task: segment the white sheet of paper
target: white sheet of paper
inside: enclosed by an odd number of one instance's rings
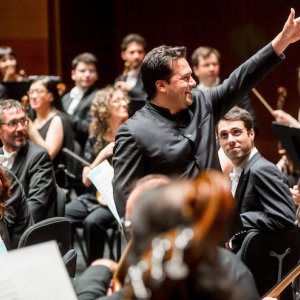
[[[0,293],[0,299],[5,300],[75,300],[77,299],[57,245],[56,241],[52,241],[10,251],[6,254],[0,256],[0,280],[1,284]]]
[[[102,162],[90,171],[87,175],[89,179],[100,193],[112,213],[122,228],[122,226],[121,221],[116,208],[115,202],[113,198],[113,192],[112,181],[114,173],[114,171],[112,167],[107,160],[105,160]]]

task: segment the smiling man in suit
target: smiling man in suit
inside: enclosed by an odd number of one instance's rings
[[[97,90],[96,83],[98,79],[97,65],[98,61],[95,55],[91,53],[86,52],[76,56],[72,61],[72,66],[71,77],[75,84],[75,85],[71,91],[63,96],[62,101],[64,110],[70,115],[76,139],[83,149],[88,136],[88,128],[90,120],[90,116],[89,114],[91,103],[95,96]]]
[[[220,144],[226,155],[232,162],[234,166],[234,170],[231,174],[232,186],[232,192],[238,206],[243,225],[246,230],[253,229],[257,229],[263,231],[273,231],[290,228],[294,227],[295,215],[295,209],[291,193],[288,186],[286,178],[284,176],[275,165],[261,156],[254,144],[255,133],[254,133],[252,117],[247,111],[238,107],[233,107],[219,122],[217,126],[217,133]]]
[[[20,102],[11,99],[0,101],[0,138],[3,144],[0,150],[0,164],[5,167],[11,170],[23,186],[27,200],[30,212],[35,223],[49,217],[54,217],[56,210],[56,185],[54,172],[52,162],[48,153],[45,149],[33,143],[27,139],[27,131],[29,121]]]

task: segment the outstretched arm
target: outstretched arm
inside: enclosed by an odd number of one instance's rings
[[[287,47],[292,43],[297,42],[300,38],[300,17],[296,18],[295,17],[295,10],[292,8],[289,16],[282,30],[272,41],[272,45],[275,51],[278,55],[282,54]]]

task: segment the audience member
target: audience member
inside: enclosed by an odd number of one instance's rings
[[[85,159],[91,162],[91,166],[83,168],[83,181],[86,186],[92,185],[86,176],[91,169],[106,159],[110,160],[113,153],[114,142],[117,129],[128,117],[128,100],[124,93],[119,88],[115,88],[111,86],[107,87],[98,91],[91,105],[91,114],[90,135],[85,146],[84,155]],[[86,240],[88,261],[90,263],[96,259],[103,256],[104,247],[105,243],[106,231],[111,226],[114,221],[114,217],[102,199],[101,195],[96,196],[96,190],[92,187],[89,192],[82,195],[70,202],[66,207],[66,216],[71,222],[73,228],[82,224],[84,229],[84,235]]]
[[[142,80],[149,99],[145,106],[119,128],[114,149],[113,164],[115,169],[113,183],[116,204],[120,216],[124,215],[126,201],[131,183],[147,174],[158,173],[193,178],[203,169],[220,169],[215,136],[215,125],[223,115],[243,97],[284,58],[283,52],[289,45],[300,38],[300,18],[295,19],[295,11],[291,8],[291,12],[281,32],[265,47],[248,60],[232,73],[229,78],[220,85],[204,92],[191,92],[196,85],[192,75],[192,71],[185,58],[186,47],[173,47],[161,46],[154,49],[147,54],[141,66]]]
[[[35,222],[54,216],[56,205],[56,188],[55,177],[51,160],[46,150],[39,146],[27,140],[28,120],[24,110],[19,101],[9,99],[0,101],[0,136],[3,146],[0,150],[0,164],[9,169],[14,173],[23,187],[26,195],[31,215]]]
[[[5,216],[5,220],[9,234],[11,250],[17,248],[20,239],[25,230],[33,224],[33,220],[30,212],[29,207],[24,190],[22,185],[14,174],[8,169],[4,167],[0,167],[0,173],[4,172],[6,177],[10,180],[10,192],[8,197],[5,202],[6,209]]]
[[[121,46],[121,57],[124,61],[124,70],[122,74],[116,79],[115,84],[116,86],[120,87],[123,91],[127,93],[130,101],[129,111],[130,117],[134,114],[136,110],[140,109],[145,103],[147,96],[145,92],[140,72],[140,67],[145,56],[145,51],[147,46],[146,41],[142,36],[138,34],[133,33],[125,36],[122,41]]]
[[[28,135],[31,141],[41,146],[47,150],[52,160],[56,176],[56,181],[59,186],[66,188],[70,188],[67,177],[60,167],[66,168],[69,172],[74,173],[74,171],[72,160],[63,153],[62,148],[65,147],[74,152],[74,135],[71,122],[69,118],[62,110],[61,100],[60,99],[57,88],[57,83],[48,77],[39,77],[33,81],[28,92],[29,95],[30,105],[35,114],[33,121],[29,123],[28,130]]]
[[[186,186],[187,182],[179,182],[179,186],[177,186],[177,181],[173,182],[163,175],[153,174],[144,177],[137,181],[136,185],[128,199],[126,207],[126,223],[137,215],[141,220],[139,224],[135,222],[135,226],[139,227],[143,227],[143,231],[139,233],[140,239],[139,243],[141,243],[142,235],[145,240],[145,247],[150,247],[151,243],[149,242],[148,235],[159,234],[164,231],[163,227],[173,227],[178,219],[175,218],[167,219],[163,217],[164,215],[173,216],[177,215],[171,211],[175,208],[173,203],[177,202],[176,209],[179,209],[178,204],[178,199],[181,199],[183,194],[187,192]],[[114,274],[114,281],[123,281],[125,276],[124,271],[130,266],[126,265],[129,253],[135,245],[131,244],[128,253],[120,259],[121,266],[117,266],[114,262],[106,259],[97,260],[79,277],[75,283],[75,290],[77,295],[80,300],[111,299],[122,299],[123,292],[127,290],[127,283],[123,282],[124,290],[117,291],[113,295],[106,297],[102,297],[106,292],[113,272]],[[241,299],[258,299],[258,295],[253,278],[250,272],[238,258],[231,253],[224,249],[217,248],[217,259],[225,273],[223,276],[231,280],[241,288],[242,292]],[[150,201],[143,213],[136,213],[135,208],[139,206],[139,201],[149,201]],[[220,175],[216,175],[214,184],[221,184],[226,180]],[[156,192],[157,187],[162,187],[163,192],[160,190]],[[154,222],[152,218],[159,218]],[[151,222],[149,220],[149,215],[151,215]],[[216,190],[212,187],[211,192]],[[135,232],[134,228],[129,228]],[[166,224],[161,226],[162,222]],[[141,230],[139,228],[135,231]]]
[[[274,231],[293,227],[295,216],[295,211],[291,194],[285,177],[274,164],[263,158],[256,148],[254,143],[255,135],[251,115],[245,110],[238,107],[234,107],[225,114],[220,120],[217,125],[217,134],[220,144],[228,158],[231,160],[234,166],[234,170],[231,176],[232,182],[232,193],[239,205],[241,218],[245,229],[248,230],[253,228],[264,231]]]
[[[75,134],[75,138],[82,148],[83,149],[88,136],[88,128],[90,120],[90,116],[89,114],[91,103],[95,96],[97,89],[96,83],[98,79],[97,65],[98,61],[95,55],[91,53],[86,52],[76,56],[72,61],[72,66],[71,77],[75,84],[74,88],[70,92],[65,94],[62,98],[63,109],[71,116],[73,127]]]

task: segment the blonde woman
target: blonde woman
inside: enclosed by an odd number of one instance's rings
[[[87,258],[89,263],[98,258],[102,257],[104,248],[106,231],[111,225],[114,220],[113,216],[107,207],[99,202],[96,195],[96,191],[91,185],[86,176],[90,169],[94,167],[102,161],[106,159],[110,160],[112,156],[114,143],[116,132],[119,127],[128,117],[128,100],[125,94],[119,88],[115,88],[111,86],[107,87],[98,91],[92,103],[90,113],[92,118],[89,129],[90,135],[87,141],[84,151],[84,158],[92,163],[90,167],[85,167],[83,171],[83,181],[85,185],[89,187],[88,193],[81,195],[66,206],[66,217],[71,221],[73,228],[83,225],[87,248]]]

